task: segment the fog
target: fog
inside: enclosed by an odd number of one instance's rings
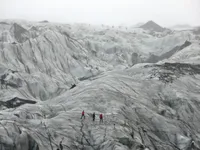
[[[171,26],[177,24],[181,24],[200,25],[200,0],[33,0],[0,0],[0,19],[21,19],[35,21],[48,20],[52,22],[60,22],[64,23],[71,22],[87,23],[96,24],[106,24],[110,25],[117,24],[133,25],[141,22],[145,22],[149,20],[152,20],[163,26]]]

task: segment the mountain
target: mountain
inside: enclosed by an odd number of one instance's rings
[[[0,24],[0,77],[1,84],[0,95],[0,146],[2,150],[52,150],[56,149],[87,150],[171,150],[179,149],[184,150],[200,149],[199,123],[200,109],[199,93],[200,81],[200,36],[192,30],[180,31],[161,32],[154,34],[145,29],[139,28],[123,28],[104,26],[97,26],[86,24],[67,24],[11,21]],[[85,119],[80,119],[83,109],[85,113]],[[103,124],[99,119],[99,114],[103,114]],[[95,111],[95,122],[91,116]]]
[[[148,22],[140,26],[140,28],[147,30],[149,30],[158,32],[162,32],[166,29],[160,26],[154,22],[152,21],[148,21]]]

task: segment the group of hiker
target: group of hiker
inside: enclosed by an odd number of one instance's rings
[[[99,116],[100,120],[100,124],[102,122],[103,124],[103,114],[100,114]],[[92,115],[93,123],[95,121],[96,113],[95,115],[95,111]],[[84,118],[85,120],[85,114],[84,109],[82,112],[81,119]]]

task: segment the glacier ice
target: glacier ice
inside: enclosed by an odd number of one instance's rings
[[[199,35],[190,30],[186,31],[176,31],[154,32],[138,28],[130,28],[102,26],[96,26],[84,24],[61,24],[45,22],[33,22],[1,21],[0,26],[0,76],[4,79],[0,91],[0,149],[5,150],[52,150],[62,148],[72,150],[150,150],[183,150],[200,149],[200,99],[200,63],[200,45],[197,39]],[[152,54],[160,58],[156,63],[147,63]],[[104,117],[104,123],[100,125],[98,116],[102,112]],[[82,110],[86,112],[86,119],[80,119]],[[96,113],[96,121],[92,122],[92,113]],[[191,42],[190,45],[180,48],[187,41]],[[170,57],[160,57],[170,53]],[[77,86],[71,88],[72,84]]]

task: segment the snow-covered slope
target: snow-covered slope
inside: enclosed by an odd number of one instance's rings
[[[162,65],[137,65],[127,70],[109,73],[104,74],[104,75],[89,82],[84,81],[77,87],[59,96],[54,99],[43,102],[39,102],[35,105],[25,105],[15,109],[7,109],[1,112],[1,116],[2,131],[6,132],[5,127],[9,132],[1,135],[6,145],[13,146],[5,139],[10,139],[11,143],[15,141],[23,145],[22,139],[26,139],[27,134],[31,136],[39,145],[40,149],[51,149],[51,145],[54,150],[64,136],[62,144],[65,149],[97,149],[106,150],[119,149],[123,150],[134,149],[139,150],[142,145],[152,150],[161,149],[173,150],[177,148],[185,150],[191,148],[192,139],[198,145],[199,140],[198,128],[200,123],[199,118],[200,113],[199,108],[199,97],[200,75],[200,66],[176,64],[164,64]],[[99,125],[98,113],[104,113],[104,123]],[[86,113],[86,119],[81,121],[80,116],[83,109]],[[91,114],[96,111],[96,120],[93,124]],[[11,126],[18,126],[22,131],[22,133],[13,127]],[[11,134],[15,134],[14,138]]]
[[[9,95],[10,92],[14,93],[13,96],[25,96],[24,93],[27,93],[26,98],[45,100],[56,96],[70,88],[72,83],[78,84],[80,80],[83,80],[109,70],[126,68],[135,64],[146,60],[152,53],[158,55],[168,52],[176,46],[182,44],[187,40],[195,40],[196,35],[189,31],[183,32],[176,32],[165,35],[167,33],[163,33],[163,37],[159,37],[156,35],[151,35],[152,33],[138,28],[132,29],[133,28],[128,29],[103,26],[95,26],[83,24],[76,24],[72,25],[44,23],[22,23],[9,22],[0,25],[3,30],[1,30],[0,55],[0,63],[2,68],[17,71],[15,80],[22,81],[22,86],[11,91],[3,91],[2,94]],[[4,75],[4,71],[0,73]],[[10,76],[15,76],[11,74]]]
[[[169,60],[165,60],[163,61],[174,62],[190,63],[200,64],[200,43],[193,43],[193,44],[187,47],[181,51],[177,53],[168,59]]]
[[[97,26],[84,24],[62,24],[45,22],[7,21],[3,20],[0,24],[0,73],[1,77],[0,104],[0,147],[4,150],[53,150],[62,146],[66,149],[89,150],[172,150],[176,149],[187,150],[200,148],[199,120],[200,111],[199,90],[200,84],[199,47],[199,35],[191,31],[166,31],[160,32],[145,30],[139,28],[113,27],[102,25]],[[152,54],[160,58],[157,64],[140,64],[147,61]],[[85,121],[80,119],[81,111],[85,109],[86,117]],[[98,116],[102,112],[104,117],[104,122],[100,124]],[[96,112],[96,121],[92,122],[92,112]],[[76,84],[75,88],[71,88],[72,84]]]

